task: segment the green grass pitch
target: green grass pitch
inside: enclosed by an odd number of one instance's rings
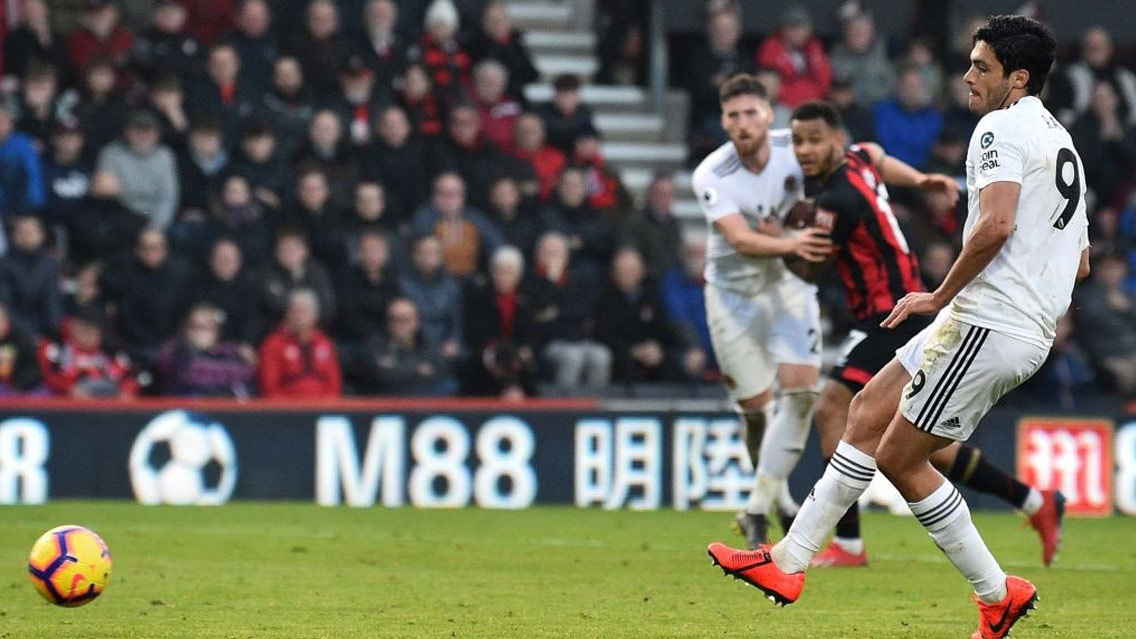
[[[540,508],[517,512],[475,510],[331,509],[295,504],[235,504],[220,508],[149,508],[117,502],[56,502],[44,507],[0,507],[0,637],[217,637],[488,637],[622,637],[871,638],[961,639],[974,631],[976,614],[965,584],[913,519],[868,513],[864,521],[872,563],[868,569],[813,570],[801,601],[784,609],[772,607],[756,590],[722,576],[705,555],[704,544],[715,539],[738,542],[728,531],[729,514],[673,511],[641,512]],[[1016,639],[1136,637],[1136,519],[1069,520],[1064,547],[1054,568],[1041,568],[1036,536],[1011,514],[978,514],[978,525],[1007,570],[1034,580],[1041,592],[1040,609],[1015,629]],[[105,537],[116,563],[109,588],[98,601],[79,609],[58,609],[41,600],[28,581],[25,556],[38,534],[64,522],[87,525]]]

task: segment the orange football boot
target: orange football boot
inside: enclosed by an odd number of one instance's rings
[[[810,567],[866,567],[868,564],[866,549],[857,554],[853,554],[834,541],[830,541],[829,545],[820,553],[815,556],[810,563]]]
[[[984,603],[975,595],[971,595],[979,610],[979,629],[972,634],[971,639],[1000,639],[1008,636],[1011,629],[1018,620],[1027,616],[1034,609],[1039,598],[1036,588],[1027,580],[1014,576],[1007,576],[1006,582],[1007,594],[1003,600],[993,604]]]
[[[1043,564],[1048,567],[1053,561],[1060,544],[1062,533],[1062,526],[1065,507],[1065,497],[1060,491],[1054,490],[1042,490],[1043,504],[1038,511],[1029,517],[1029,525],[1036,530],[1041,539]]]
[[[751,551],[734,549],[715,541],[708,546],[707,551],[714,565],[719,566],[726,575],[732,576],[761,590],[768,599],[783,606],[796,601],[799,597],[804,585],[805,576],[803,572],[790,574],[782,571],[774,562],[771,555],[771,545],[764,544]]]

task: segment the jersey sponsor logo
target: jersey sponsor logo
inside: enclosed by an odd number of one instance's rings
[[[998,159],[998,151],[995,149],[991,149],[983,152],[981,158],[980,171],[988,171],[1000,167]]]
[[[835,225],[836,214],[834,212],[822,209],[818,209],[814,218],[814,224],[815,226],[824,230],[831,231],[834,229]]]
[[[993,133],[988,131],[982,134],[980,138],[980,145],[982,149],[987,149],[993,144],[995,137]]]
[[[718,202],[719,198],[717,190],[711,187],[707,187],[702,193],[701,198],[703,202],[706,206],[713,206]]]

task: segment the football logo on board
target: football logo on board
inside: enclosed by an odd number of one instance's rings
[[[231,496],[235,487],[238,469],[236,450],[224,426],[204,416],[179,410],[163,412],[153,418],[136,438],[130,452],[129,469],[132,488],[138,501],[146,505],[163,504],[186,505],[218,505],[226,503]]]
[[[986,149],[990,147],[994,140],[994,134],[991,132],[986,132],[981,135],[980,141],[980,145],[982,149]]]

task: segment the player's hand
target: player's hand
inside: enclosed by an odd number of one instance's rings
[[[885,328],[891,329],[896,327],[912,315],[934,315],[944,306],[936,300],[933,294],[928,292],[912,292],[900,299],[889,315],[880,325]]]
[[[953,178],[943,174],[933,173],[926,175],[919,185],[920,189],[931,191],[938,191],[944,194],[948,199],[949,206],[947,208],[953,209],[957,204],[960,195],[958,182]]]
[[[787,255],[794,255],[810,262],[823,262],[832,254],[834,247],[828,231],[817,227],[808,227],[795,236],[785,238],[787,242]]]

